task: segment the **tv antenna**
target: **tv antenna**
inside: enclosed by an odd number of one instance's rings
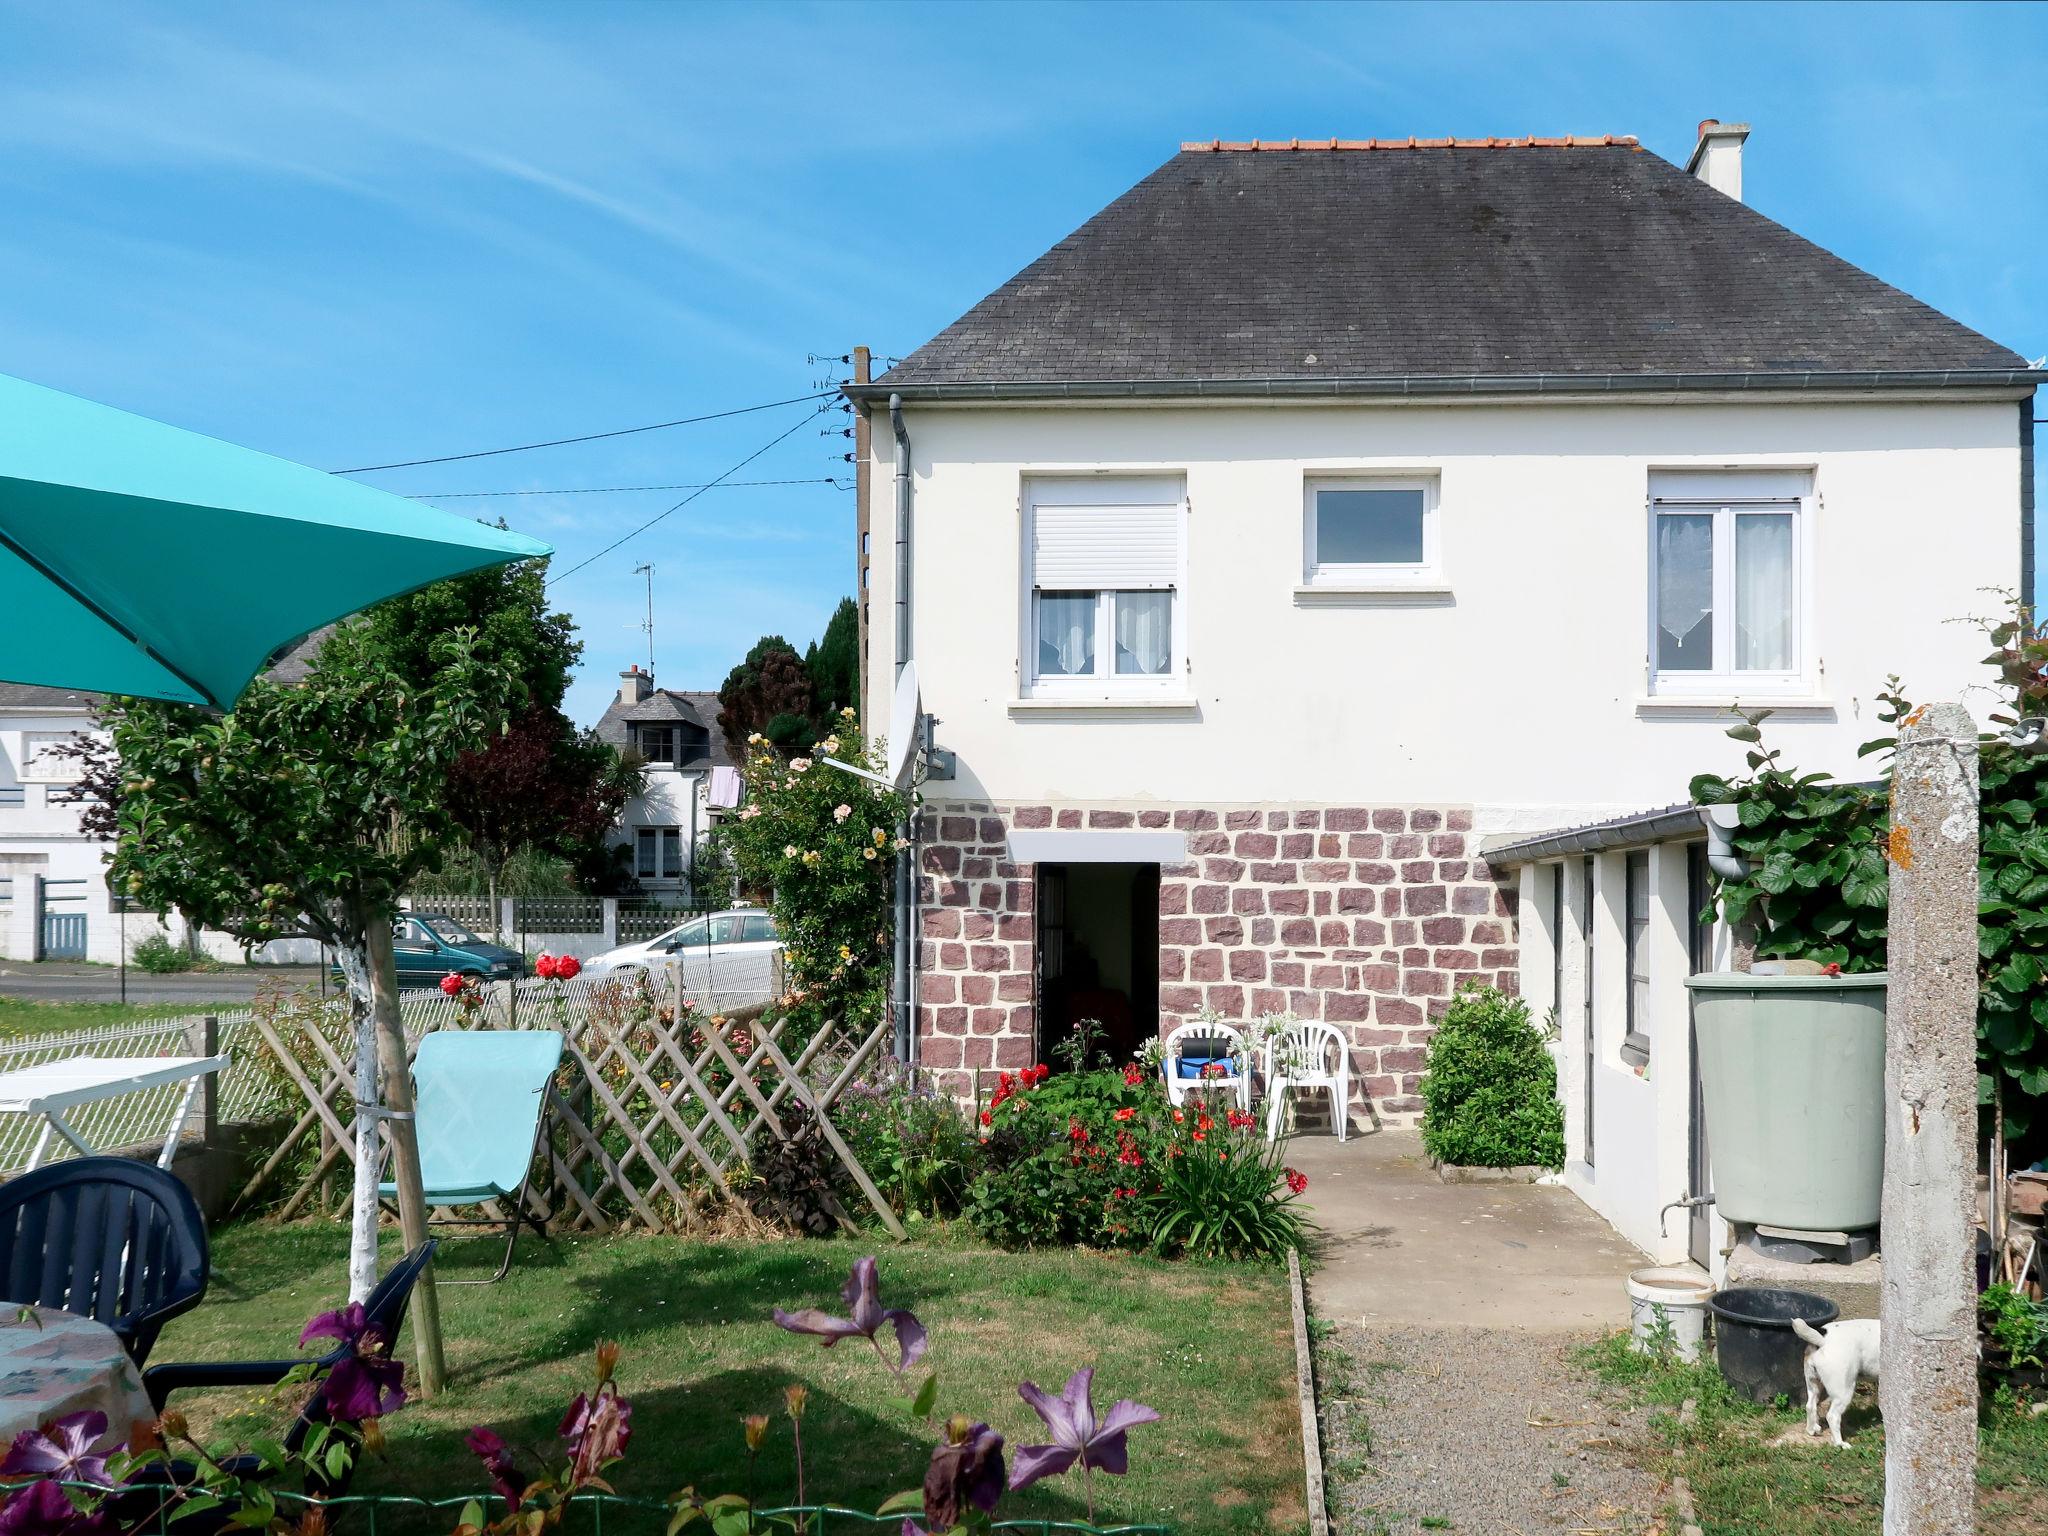
[[[634,574],[644,576],[646,584],[646,604],[644,621],[638,626],[646,635],[648,651],[648,673],[651,678],[654,673],[654,624],[652,600],[652,578],[655,566],[650,562],[634,566]]]

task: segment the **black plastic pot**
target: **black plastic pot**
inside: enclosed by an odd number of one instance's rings
[[[1804,1401],[1804,1343],[1791,1328],[1795,1317],[1817,1328],[1837,1320],[1839,1308],[1826,1298],[1810,1293],[1770,1288],[1739,1288],[1716,1293],[1707,1304],[1715,1319],[1716,1355],[1723,1376],[1736,1392],[1758,1403],[1769,1404],[1781,1395],[1796,1401]]]

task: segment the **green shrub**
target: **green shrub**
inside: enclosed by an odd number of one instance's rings
[[[1158,1077],[1140,1068],[1047,1075],[1042,1067],[1023,1074],[1004,1074],[983,1121],[983,1171],[970,1190],[966,1214],[981,1235],[1006,1248],[1081,1244],[1179,1254],[1277,1260],[1300,1242],[1305,1224],[1294,1203],[1307,1181],[1281,1165],[1279,1150],[1264,1143],[1254,1117],[1241,1113],[1225,1093],[1194,1094],[1180,1111],[1169,1107]]]
[[[1469,986],[1455,996],[1429,1046],[1422,1092],[1425,1104],[1423,1143],[1430,1156],[1449,1164],[1494,1167],[1529,1165],[1557,1168],[1563,1161],[1563,1111],[1555,1092],[1555,1065],[1524,1002],[1489,987]]]
[[[950,1098],[936,1092],[915,1069],[886,1057],[882,1065],[849,1087],[831,1110],[831,1118],[848,1146],[899,1215],[941,1218],[959,1214],[970,1182],[981,1165],[981,1148],[963,1113]]]
[[[148,936],[138,943],[130,953],[131,963],[144,972],[152,974],[169,974],[189,971],[194,968],[195,960],[189,950],[172,942],[167,935],[159,932]]]

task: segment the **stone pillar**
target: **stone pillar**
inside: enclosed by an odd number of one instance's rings
[[[1892,779],[1889,918],[1880,1402],[1885,1426],[1885,1536],[1966,1536],[1973,1530],[1978,1394],[1974,1305],[1978,843],[1978,753],[1975,723],[1957,704],[1934,704],[1909,714],[1901,732]]]

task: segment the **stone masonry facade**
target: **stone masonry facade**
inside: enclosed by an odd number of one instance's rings
[[[1426,1044],[1454,990],[1469,979],[1515,991],[1518,979],[1513,900],[1478,855],[1468,806],[1336,806],[1218,809],[933,802],[921,812],[919,1058],[952,1092],[970,1093],[974,1068],[1013,1070],[1034,1060],[1035,871],[1007,860],[1010,829],[1176,830],[1187,835],[1189,862],[1162,866],[1159,899],[1160,1032],[1210,1009],[1233,1021],[1284,1011],[1337,1025],[1350,1043],[1354,1114],[1397,1124],[1415,1119]]]

